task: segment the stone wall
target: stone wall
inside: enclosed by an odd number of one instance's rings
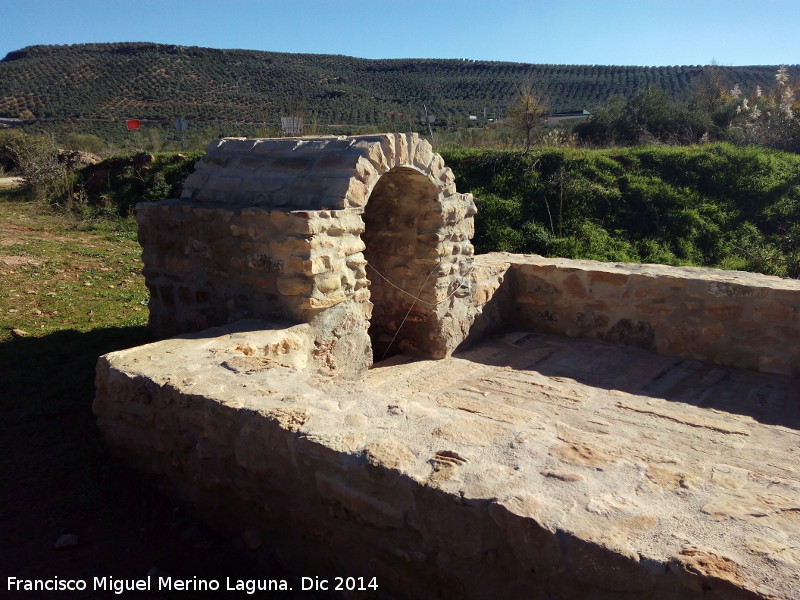
[[[504,322],[546,333],[603,340],[610,343],[636,346],[663,354],[706,360],[718,364],[800,377],[800,281],[749,273],[702,268],[610,263],[497,253],[477,257],[476,269],[492,269],[499,274],[505,269],[505,289],[492,318],[492,326],[500,328]],[[484,287],[483,296],[493,294],[492,286]]]
[[[381,582],[380,598],[765,598],[726,559],[690,545],[669,555],[634,552],[605,536],[604,510],[586,510],[599,518],[588,530],[559,527],[545,508],[538,478],[533,493],[524,479],[532,474],[569,484],[584,481],[582,474],[552,469],[561,454],[543,450],[539,467],[520,467],[529,440],[547,442],[542,414],[549,402],[559,449],[569,442],[577,457],[562,462],[592,470],[599,455],[590,448],[618,419],[592,420],[592,429],[574,442],[563,411],[583,411],[569,377],[536,375],[531,358],[510,384],[511,401],[491,397],[501,380],[485,371],[498,355],[498,348],[476,348],[470,383],[458,386],[459,373],[421,374],[423,361],[390,360],[359,383],[321,376],[357,377],[376,359],[402,351],[438,357],[507,328],[517,330],[498,368],[508,372],[529,330],[638,347],[664,354],[800,377],[800,282],[752,274],[705,269],[605,263],[502,254],[472,257],[474,203],[470,195],[456,193],[451,173],[426,142],[412,135],[388,134],[379,136],[282,140],[224,140],[213,143],[186,184],[182,199],[137,206],[153,328],[159,335],[205,330],[100,357],[94,408],[101,429],[125,460],[149,474],[178,501],[218,529],[288,567],[320,577],[376,575]],[[687,421],[647,404],[638,412],[725,435],[742,435],[741,414],[725,427],[696,415]],[[381,372],[400,371],[391,396],[375,394]],[[676,494],[696,485],[681,475],[675,483]],[[536,392],[542,405],[533,412],[522,406]],[[660,378],[664,365],[644,368],[651,381]],[[618,389],[608,389],[608,404],[619,408]],[[426,397],[435,380],[446,392]],[[632,465],[631,476],[642,480],[644,467]],[[632,457],[621,446],[620,464]]]

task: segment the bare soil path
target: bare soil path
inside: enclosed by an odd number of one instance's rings
[[[23,182],[23,177],[0,177],[0,188],[11,188],[15,187],[19,185]]]

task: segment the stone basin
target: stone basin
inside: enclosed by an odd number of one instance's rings
[[[438,361],[400,355],[378,364],[354,381],[330,377],[302,367],[303,324],[244,321],[103,356],[98,364],[95,410],[100,428],[124,459],[151,475],[173,497],[226,535],[242,539],[254,552],[302,575],[376,577],[380,590],[359,597],[409,598],[800,598],[800,387],[793,378],[658,354],[644,349],[516,330]]]

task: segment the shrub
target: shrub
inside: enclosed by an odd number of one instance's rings
[[[99,212],[115,211],[119,216],[125,217],[131,214],[136,203],[158,201],[179,197],[181,193],[183,182],[194,169],[194,164],[202,153],[176,154],[156,154],[139,153],[134,155],[109,158],[97,164],[84,167],[76,173],[76,186],[82,191],[82,201],[77,204],[84,204]]]
[[[464,150],[441,151],[462,190],[472,190],[478,207],[475,244],[479,253],[501,250],[577,258],[739,268],[792,277],[800,276],[800,156],[758,148],[738,148],[730,144],[707,144],[684,147],[650,146],[608,150],[564,149],[534,149],[530,153]]]
[[[85,134],[71,133],[67,138],[66,145],[68,149],[87,152],[95,154],[102,154],[106,147],[105,142],[98,136],[91,134]]]
[[[24,179],[24,187],[26,195],[32,200],[39,201],[48,200],[53,197],[67,194],[71,184],[66,167],[58,159],[58,150],[52,137],[44,134],[34,135],[29,135],[17,130],[11,130],[0,135],[0,156],[4,157],[3,162],[11,166],[13,171]]]

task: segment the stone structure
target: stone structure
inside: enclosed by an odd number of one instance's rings
[[[604,263],[501,254],[472,257],[472,199],[455,191],[450,170],[416,135],[377,136],[282,140],[223,140],[214,144],[187,182],[183,198],[137,207],[147,282],[151,292],[151,325],[157,333],[196,332],[99,358],[94,412],[113,447],[197,515],[264,556],[304,575],[378,577],[377,598],[546,598],[800,598],[800,490],[797,449],[800,410],[800,282],[721,270]],[[368,370],[375,356],[404,352],[443,360],[396,356]],[[480,338],[511,329],[492,343]]]
[[[151,326],[161,337],[228,323],[244,318],[285,318],[311,324],[316,363],[344,376],[360,373],[371,364],[373,351],[378,358],[395,352],[411,352],[438,358],[449,355],[465,337],[473,315],[467,285],[471,266],[474,205],[471,195],[457,193],[452,172],[426,142],[413,133],[343,138],[261,139],[225,139],[212,143],[187,180],[181,199],[136,206],[147,284],[150,291]]]
[[[535,331],[635,346],[667,355],[705,360],[723,366],[730,366],[800,377],[800,281],[744,272],[704,268],[616,263],[495,253],[477,257],[474,271],[478,279],[476,297],[481,303],[494,303],[491,312],[480,317],[496,330],[509,323]],[[504,290],[497,291],[493,282],[503,279]]]
[[[274,560],[302,575],[377,577],[381,589],[367,598],[435,598],[706,599],[791,599],[800,595],[800,491],[797,437],[800,426],[800,387],[797,379],[658,354],[641,348],[518,330],[437,361],[397,356],[368,371],[359,382],[316,376],[311,359],[310,324],[244,321],[107,355],[99,360],[94,409],[101,429],[127,461],[153,477],[180,504],[227,535],[241,538],[268,562]],[[659,277],[643,277],[636,266],[559,263],[538,257],[476,256],[473,286],[484,308],[474,327],[491,331],[504,317],[525,316],[536,296],[529,285],[610,271],[624,276],[633,303],[638,289],[658,290]],[[567,309],[545,323],[570,327]],[[670,332],[653,324],[654,343]],[[710,273],[705,288],[715,290],[717,273]],[[640,344],[640,335],[612,340]],[[587,300],[565,295],[565,304]]]

